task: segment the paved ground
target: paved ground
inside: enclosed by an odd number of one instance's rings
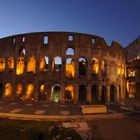
[[[99,120],[95,120],[89,121],[87,122],[90,128],[92,129],[94,140],[140,140],[140,121],[133,120],[130,116],[130,118],[113,119]]]
[[[65,123],[66,127],[69,125],[74,128],[75,128],[78,133],[84,138],[88,140],[88,139],[90,140],[90,139],[92,135],[95,138],[91,140],[140,140],[140,108],[136,108],[138,109],[136,111],[126,107],[122,107],[115,105],[108,105],[108,114],[111,114],[128,113],[126,118],[122,118],[106,119],[88,120],[86,124],[86,120],[81,120],[81,122]],[[0,112],[3,113],[19,114],[48,115],[82,115],[81,109],[81,105],[67,104],[47,104],[43,103],[25,102],[18,102],[6,101],[0,100]]]
[[[2,113],[25,114],[45,115],[82,115],[81,106],[82,105],[70,104],[47,104],[43,103],[25,102],[18,102],[6,101],[0,100],[0,112]],[[132,112],[135,111],[130,109],[125,107],[121,107],[113,105],[108,105],[107,108],[108,108],[107,110],[109,114],[114,114],[121,113]],[[135,113],[134,115],[136,115]]]
[[[28,114],[45,115],[80,115],[82,114],[80,105],[68,104],[70,105],[54,104],[37,103],[29,102],[10,102],[0,101],[0,112],[3,113],[13,113],[24,114]]]

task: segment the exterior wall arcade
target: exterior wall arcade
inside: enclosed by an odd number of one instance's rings
[[[0,54],[1,58],[5,58],[5,70],[0,72],[0,83],[3,87],[2,98],[9,99],[13,99],[26,100],[25,96],[26,94],[33,95],[28,99],[36,102],[40,101],[47,102],[51,102],[53,94],[52,91],[57,90],[53,93],[57,95],[54,96],[61,96],[59,101],[65,103],[66,86],[70,85],[74,88],[68,93],[74,97],[70,97],[72,102],[76,103],[81,102],[80,99],[81,98],[86,102],[93,103],[94,98],[94,94],[97,94],[97,98],[98,102],[111,102],[110,92],[112,87],[114,102],[119,103],[125,100],[125,90],[122,88],[125,87],[125,75],[122,69],[120,74],[118,71],[118,65],[121,64],[125,67],[125,59],[124,50],[118,43],[114,42],[109,47],[106,43],[103,38],[97,36],[77,33],[65,32],[46,32],[42,33],[34,33],[18,35],[5,38],[0,40]],[[66,58],[70,58],[73,60],[75,73],[74,77],[67,78],[66,73]],[[21,55],[24,59],[24,72],[18,76],[16,72],[18,59]],[[49,60],[48,69],[43,72],[40,71],[40,57],[44,57],[47,56]],[[86,75],[79,75],[80,63],[79,58],[86,58]],[[31,57],[35,57],[35,72],[29,72],[27,68],[29,61]],[[57,72],[54,68],[54,58],[58,56],[61,57],[62,61],[60,72],[59,70],[59,66],[56,66]],[[14,57],[14,67],[12,71],[9,71],[8,61],[9,57]],[[10,88],[4,88],[8,82],[12,85],[12,90],[11,95],[5,96],[5,89],[9,94]],[[17,84],[22,84],[21,94],[20,99],[17,95]],[[66,55],[66,52],[69,47],[72,47],[74,51],[74,55]],[[43,38],[47,36],[49,41],[46,43],[43,42]],[[25,54],[21,54],[20,49],[25,49]],[[85,87],[85,92],[79,90],[81,85],[84,90]],[[69,36],[71,36],[73,40],[68,40]],[[53,89],[54,84],[59,86]],[[25,41],[23,43],[22,38],[25,37]],[[86,95],[86,99],[84,100],[84,93]],[[79,98],[79,94],[83,94],[83,95]],[[98,89],[94,89],[93,86],[97,88]],[[14,38],[15,42],[12,42]],[[96,91],[98,93],[93,93]],[[0,65],[1,68],[1,62]]]

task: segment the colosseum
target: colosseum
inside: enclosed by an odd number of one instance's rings
[[[44,102],[48,103],[53,102],[67,103],[67,102],[84,104],[85,103],[105,103],[109,102],[114,103],[121,103],[125,100],[126,94],[126,83],[125,72],[126,68],[125,51],[123,47],[118,43],[113,41],[111,46],[107,45],[104,39],[98,36],[80,33],[68,32],[41,32],[37,33],[32,33],[16,35],[0,39],[0,97],[4,100],[18,100],[25,101]]]

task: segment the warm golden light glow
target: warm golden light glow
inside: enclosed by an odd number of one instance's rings
[[[25,99],[32,99],[33,92],[34,90],[34,86],[32,84],[28,84],[26,88]]]
[[[42,84],[40,87],[40,92],[43,93],[45,92],[45,84]]]
[[[49,59],[46,55],[45,57],[41,57],[40,60],[39,70],[40,72],[44,72],[48,70]]]
[[[122,69],[121,74],[124,75],[125,75],[125,67],[123,63],[122,65]]]
[[[46,63],[45,65],[45,58],[41,58],[40,61],[40,65],[39,69],[41,72],[44,71]]]
[[[16,70],[16,74],[19,75],[23,74],[24,72],[24,57],[19,57],[17,60]]]
[[[36,61],[34,57],[30,57],[27,64],[27,72],[31,72],[35,73],[36,71]]]
[[[69,92],[72,100],[74,99],[74,89],[72,85],[69,85],[65,87],[65,92]]]
[[[17,84],[16,89],[16,96],[18,96],[22,94],[22,90],[23,88],[22,84]]]
[[[66,77],[72,77],[73,78],[75,74],[74,63],[74,62],[69,63],[71,64],[66,64]]]
[[[12,94],[12,85],[9,83],[8,82],[5,86],[5,88],[4,93],[5,97],[10,97]]]
[[[0,58],[0,72],[6,71],[5,70],[5,58]]]
[[[118,75],[121,75],[121,66],[122,65],[118,64],[118,68],[117,71]]]
[[[92,64],[91,69],[92,67],[92,73],[94,74],[98,74],[99,70],[99,64],[98,59],[94,58],[92,60]]]
[[[128,80],[126,86],[129,98],[134,98],[136,93],[136,84],[133,82],[128,82]]]

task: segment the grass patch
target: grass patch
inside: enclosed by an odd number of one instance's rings
[[[64,140],[68,137],[71,137],[72,139],[81,140],[81,138],[77,132],[76,133],[73,129],[69,129],[67,128],[61,127],[61,122],[54,122],[46,121],[42,122],[32,121],[28,121],[22,120],[24,121],[18,120],[0,119],[0,140],[15,140],[19,139],[24,140],[51,140],[57,137],[57,140]]]

